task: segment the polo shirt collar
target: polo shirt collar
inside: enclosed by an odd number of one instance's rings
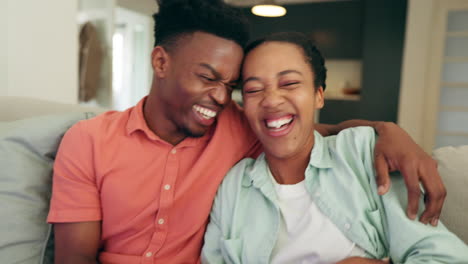
[[[147,96],[146,96],[137,103],[137,105],[130,110],[129,118],[127,124],[126,128],[127,130],[127,135],[131,135],[134,132],[140,130],[138,131],[143,131],[148,138],[152,140],[156,140],[159,139],[149,128],[144,117],[143,112],[143,108],[147,98]]]
[[[316,131],[314,131],[314,146],[311,153],[309,163],[309,168],[312,167],[323,169],[332,168],[332,158],[329,150],[328,145],[322,135]],[[256,188],[264,189],[265,184],[271,183],[268,173],[268,165],[264,153],[262,153],[257,159],[250,170],[247,172],[249,177],[248,178],[249,180],[243,182],[243,185],[246,186],[253,184]]]
[[[126,128],[127,135],[130,135],[136,131],[141,131],[151,140],[156,141],[160,141],[166,144],[170,144],[163,140],[150,129],[147,124],[143,112],[143,108],[147,98],[147,95],[137,103],[137,105],[130,110],[129,116]],[[212,136],[215,130],[216,124],[214,124],[207,132],[204,136],[197,138],[188,137],[181,142],[176,146],[180,147],[189,147],[194,146],[202,142],[209,140]]]
[[[312,150],[309,162],[309,166],[310,166],[323,169],[332,168],[332,159],[330,151],[328,144],[320,133],[316,131],[314,131],[314,146]]]

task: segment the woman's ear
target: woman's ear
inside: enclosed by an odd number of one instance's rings
[[[316,109],[320,109],[323,108],[324,104],[324,91],[321,85],[315,92],[315,107]]]
[[[166,75],[169,67],[170,61],[170,57],[166,50],[161,46],[157,46],[153,49],[151,57],[152,59],[151,61],[154,74],[155,75],[159,78],[164,78]]]

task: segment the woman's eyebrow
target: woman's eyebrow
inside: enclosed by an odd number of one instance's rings
[[[300,71],[294,70],[290,69],[292,70],[286,70],[282,71],[277,74],[278,77],[286,75],[291,73],[295,73],[301,75],[302,77],[302,73]]]
[[[241,82],[243,83],[241,84],[244,84],[250,81],[258,81],[261,79],[257,77],[250,77],[245,80]]]

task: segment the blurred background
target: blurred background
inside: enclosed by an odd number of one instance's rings
[[[264,0],[225,0],[243,11],[251,22],[252,38],[279,31],[298,31],[306,33],[325,55],[328,73],[325,107],[317,114],[320,123],[334,123],[355,118],[398,122],[427,151],[439,146],[468,144],[468,0],[276,0],[287,12],[281,17],[262,17],[252,14],[251,8]],[[149,92],[152,76],[150,57],[154,41],[152,15],[158,8],[154,0],[22,0],[0,0],[0,21],[4,33],[0,38],[0,96],[24,96],[72,104],[77,103],[119,110],[123,110],[133,105]],[[233,95],[236,100],[241,100],[239,92]]]

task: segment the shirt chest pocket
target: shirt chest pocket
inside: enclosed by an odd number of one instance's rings
[[[228,264],[248,264],[252,263],[259,264],[268,264],[270,259],[271,251],[271,244],[268,238],[263,239],[265,243],[260,243],[257,238],[251,237],[243,237],[245,238],[225,239],[220,241],[221,254],[222,254],[224,262]]]
[[[236,238],[238,239],[225,239],[220,241],[221,243],[220,248],[221,246],[221,251],[225,262],[228,264],[241,264],[242,262],[242,257],[243,251],[242,246],[243,248],[243,243],[242,239]]]
[[[363,227],[367,230],[365,230],[368,235],[369,240],[372,246],[375,250],[374,252],[376,253],[378,258],[383,257],[384,252],[385,252],[387,247],[387,243],[385,237],[384,222],[383,224],[384,218],[380,209],[373,210],[366,210],[365,213],[367,223]]]

